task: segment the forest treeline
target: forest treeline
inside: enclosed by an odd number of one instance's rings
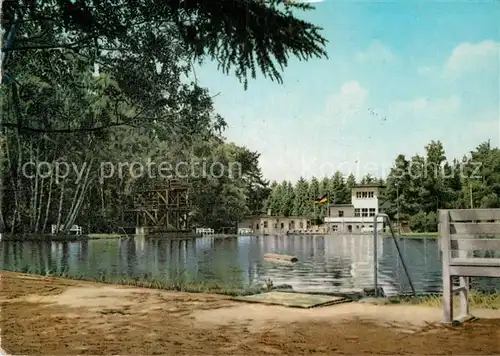
[[[42,1],[21,0],[3,2],[0,25],[2,38],[0,100],[2,115],[0,122],[0,230],[15,233],[38,233],[50,231],[50,225],[57,224],[65,233],[73,223],[83,225],[85,231],[118,231],[125,210],[132,208],[130,201],[134,191],[147,188],[161,178],[138,177],[133,175],[115,175],[105,180],[98,179],[100,162],[144,164],[148,161],[167,162],[172,167],[180,163],[207,162],[206,168],[216,161],[226,168],[234,161],[242,165],[237,177],[229,171],[203,173],[205,166],[196,166],[198,171],[190,175],[192,210],[190,214],[194,224],[217,227],[232,225],[246,215],[258,210],[269,189],[259,169],[258,153],[227,141],[223,135],[227,123],[213,108],[213,97],[218,93],[211,93],[198,82],[194,66],[210,59],[218,63],[220,71],[237,77],[244,87],[259,73],[270,80],[282,82],[282,72],[290,59],[326,58],[325,43],[320,28],[297,17],[298,12],[315,8],[309,4],[294,4],[281,0],[269,2],[224,0],[217,2],[195,1],[190,2],[166,1],[160,5],[154,0],[126,1],[117,5],[115,0]],[[63,163],[79,169],[62,179],[53,171]],[[26,163],[44,166],[43,175],[25,174]]]

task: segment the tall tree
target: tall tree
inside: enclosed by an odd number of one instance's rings
[[[437,210],[445,199],[445,185],[443,175],[443,164],[446,160],[444,148],[440,141],[432,141],[425,147],[427,154],[425,163],[424,178],[424,188],[422,197],[425,202],[425,211],[428,212],[432,211],[436,212]]]
[[[372,175],[368,173],[362,178],[361,183],[362,184],[373,184],[377,181],[376,180]]]
[[[331,179],[331,198],[333,204],[343,204],[349,199],[350,191],[345,182],[343,175],[340,171],[336,171]]]
[[[320,197],[320,184],[317,178],[313,177],[309,183],[308,191],[309,201],[313,203],[309,205],[308,214],[309,215],[313,217],[313,219],[317,219],[320,215],[321,209],[318,205],[319,204],[314,204],[314,201]]]
[[[293,216],[305,216],[309,215],[310,209],[313,203],[311,200],[309,193],[309,185],[307,181],[302,177],[296,182],[295,188],[295,196],[293,210]]]

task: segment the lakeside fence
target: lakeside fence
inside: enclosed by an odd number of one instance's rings
[[[439,230],[440,234],[439,243],[442,255],[443,301],[443,323],[461,322],[472,317],[469,312],[468,295],[470,284],[470,277],[500,277],[500,209],[458,209],[454,210],[439,210]],[[453,297],[457,292],[460,296],[460,314],[455,320],[453,314]],[[460,286],[454,289],[453,281],[454,277],[459,277]]]

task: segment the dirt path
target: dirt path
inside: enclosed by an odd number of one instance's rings
[[[457,329],[439,326],[440,310],[433,308],[395,305],[391,306],[379,306],[357,303],[351,303],[307,310],[233,302],[229,298],[215,295],[176,293],[32,276],[2,272],[0,299],[2,310],[2,347],[13,354],[37,354],[66,355],[84,354],[103,355],[115,354],[222,355],[307,354],[311,353],[327,355],[340,354],[356,354],[441,355],[448,354],[500,355],[500,311],[474,311],[479,320]]]

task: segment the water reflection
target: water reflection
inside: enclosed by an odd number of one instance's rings
[[[300,291],[334,292],[358,290],[372,286],[374,269],[373,238],[368,235],[358,236],[277,236],[255,237],[243,236],[231,239],[219,239],[212,237],[193,239],[147,239],[135,237],[112,240],[95,240],[63,243],[19,242],[1,241],[0,267],[4,269],[29,271],[35,273],[44,273],[51,271],[76,275],[141,277],[146,276],[160,280],[211,281],[238,286],[260,283],[270,278],[275,285],[287,284]],[[401,239],[400,246],[412,280],[418,292],[439,291],[441,287],[441,267],[435,240]],[[379,282],[388,295],[409,291],[409,283],[393,241],[388,238],[380,238],[377,245],[379,260]],[[298,256],[299,260],[296,264],[265,261],[263,254],[272,252]],[[479,282],[491,286],[493,281]]]

